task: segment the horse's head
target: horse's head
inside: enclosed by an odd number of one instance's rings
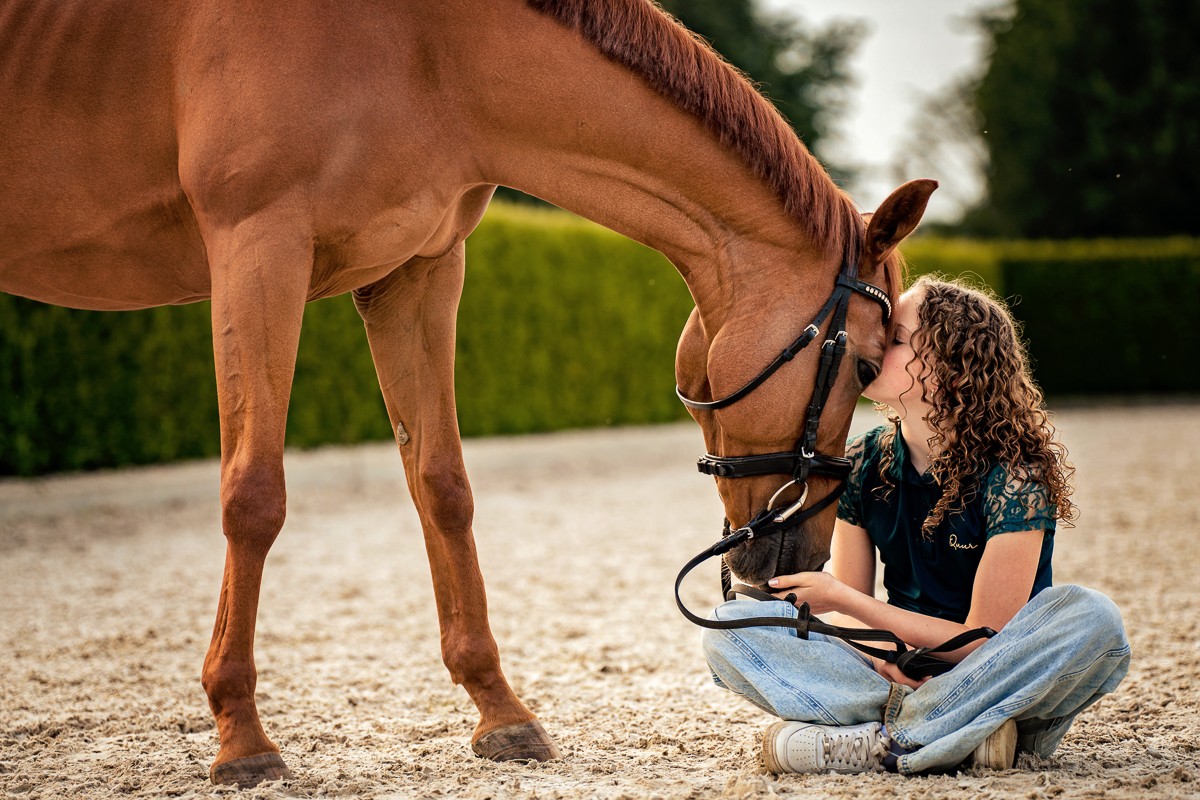
[[[887,342],[886,309],[901,290],[898,245],[917,226],[936,181],[920,180],[900,186],[860,228],[849,252],[858,254],[857,279],[838,279],[841,262],[828,261],[819,276],[811,262],[795,270],[795,292],[779,286],[770,300],[734,301],[715,332],[706,331],[703,317],[694,310],[681,337],[677,360],[677,377],[681,395],[702,430],[709,454],[701,461],[702,469],[714,475],[730,526],[734,531],[750,523],[772,530],[772,535],[757,536],[725,555],[730,568],[740,579],[759,584],[776,575],[819,569],[828,559],[838,492],[846,471],[840,461],[855,405],[863,387],[877,376]],[[760,383],[755,382],[782,351],[793,353]],[[823,355],[838,371],[822,387]],[[794,349],[809,322],[810,343]],[[768,463],[747,461],[744,456],[775,455]],[[845,330],[844,351],[838,347],[837,331]],[[880,288],[885,299],[873,296],[872,287]]]

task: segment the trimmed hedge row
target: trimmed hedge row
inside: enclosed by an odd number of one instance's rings
[[[548,431],[557,429],[670,421],[687,417],[674,395],[674,358],[677,341],[694,303],[676,269],[660,254],[612,232],[563,212],[514,206],[496,206],[468,240],[466,285],[458,316],[456,391],[461,431],[467,436]]]
[[[667,421],[685,416],[673,393],[673,351],[693,302],[680,276],[660,254],[564,212],[495,205],[469,240],[467,278],[459,314],[456,389],[462,433],[467,436]],[[220,453],[209,303],[118,313],[68,310],[0,294],[0,475],[25,475],[212,456]],[[348,295],[312,303],[306,309],[288,421],[287,444],[300,447],[388,438],[391,434],[361,321]]]
[[[1013,298],[1013,313],[1022,321],[1037,378],[1048,395],[1200,393],[1200,373],[1196,368],[1196,353],[1200,343],[1200,241],[1179,239],[1144,242],[1031,243],[1002,249],[1000,259],[1004,293]]]
[[[495,204],[468,243],[467,279],[459,314],[456,386],[461,430],[467,436],[666,421],[686,416],[672,392],[674,347],[692,302],[680,276],[660,255],[622,237],[562,212]],[[219,444],[208,303],[121,313],[70,311],[0,294],[0,474],[25,475],[217,455]],[[1038,377],[1049,393],[1197,392],[1200,374],[1189,368],[1200,310],[1200,240],[1040,243],[988,243],[918,238],[904,248],[912,272],[969,273],[1009,297],[1029,339]],[[306,312],[288,424],[288,444],[302,447],[391,437],[361,322],[347,296],[311,303]]]
[[[1048,395],[1116,395],[1200,392],[1200,373],[1194,367],[1194,354],[1200,344],[1200,240],[1188,238],[1154,240],[1107,240],[1008,242],[989,243],[958,240],[918,239],[904,248],[911,275],[933,272],[976,275],[1007,299],[1027,341],[1037,380]]]
[[[923,237],[905,242],[902,249],[907,265],[908,277],[912,279],[923,274],[934,274],[951,277],[960,276],[975,284],[981,283],[991,287],[998,293],[1003,292],[1001,271],[998,260],[997,246],[991,243],[972,240],[927,238]]]

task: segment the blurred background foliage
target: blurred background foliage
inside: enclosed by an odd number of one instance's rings
[[[821,27],[814,27],[795,14],[768,13],[749,0],[660,0],[660,5],[690,29],[703,37],[732,64],[744,72],[774,104],[813,153],[817,155],[837,180],[842,181],[851,176],[850,165],[831,163],[823,157],[822,142],[846,107],[848,86],[853,80],[846,62],[856,46],[867,33],[865,26],[853,21],[835,21]]]
[[[1018,0],[998,4],[976,15],[974,22],[984,30],[988,53],[978,73],[953,84],[926,101],[922,123],[909,148],[910,167],[918,171],[945,162],[982,171],[985,196],[959,223],[939,226],[966,235],[1027,238],[1136,237],[1200,234],[1200,222],[1193,205],[1200,190],[1200,23],[1200,4],[1190,0]]]
[[[956,168],[980,170],[986,195],[960,222],[929,225],[904,248],[914,272],[972,275],[1009,298],[1028,338],[1037,376],[1050,394],[1200,393],[1200,375],[1192,364],[1200,302],[1200,232],[1192,203],[1200,188],[1200,6],[1187,0],[1013,0],[976,15],[992,47],[979,72],[932,96],[910,146],[910,178],[954,151]],[[678,274],[659,254],[558,210],[520,208],[498,201],[468,242],[468,274],[460,313],[456,380],[460,423],[465,436],[680,420],[686,416],[672,394],[674,347],[692,302]],[[0,475],[24,475],[216,455],[219,445],[208,303],[117,314],[71,311],[0,294]],[[846,62],[865,30],[852,22],[814,28],[793,17],[772,16],[748,0],[664,0],[664,5],[758,83],[818,155],[844,105],[850,77]],[[360,321],[347,296],[312,303],[306,313],[288,425],[291,447],[391,437]]]
[[[456,389],[460,426],[465,436],[538,432],[570,428],[653,423],[687,418],[673,391],[675,345],[693,301],[675,269],[658,253],[566,212],[497,203],[468,241],[468,273],[458,320]],[[121,313],[72,311],[0,294],[0,474],[26,475],[218,455],[219,439],[208,303]],[[1024,324],[1037,376],[1049,393],[1064,394],[1200,392],[1200,373],[1193,368],[1196,302],[1200,295],[1200,239],[1003,242],[923,238],[904,247],[912,272],[966,276],[1014,299],[1014,314]],[[295,448],[389,438],[391,434],[360,319],[347,295],[311,303],[306,311],[288,420],[287,443]]]

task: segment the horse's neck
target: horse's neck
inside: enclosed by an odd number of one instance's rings
[[[786,213],[781,200],[735,153],[719,143],[700,121],[651,89],[641,77],[611,61],[573,31],[523,6],[492,47],[482,47],[489,79],[475,84],[479,89],[464,106],[485,179],[529,192],[663,252],[679,268],[701,311],[712,323],[732,305],[734,295],[775,290],[788,281],[797,289],[818,275],[795,275],[797,259],[834,263]]]

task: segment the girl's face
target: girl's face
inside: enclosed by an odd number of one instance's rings
[[[928,404],[921,400],[923,392],[917,376],[923,372],[923,363],[917,356],[912,346],[911,339],[919,324],[918,314],[924,293],[922,287],[914,287],[900,296],[895,313],[895,327],[893,337],[885,354],[880,373],[873,382],[863,389],[862,395],[873,401],[891,406],[903,418],[913,411],[924,411]]]

